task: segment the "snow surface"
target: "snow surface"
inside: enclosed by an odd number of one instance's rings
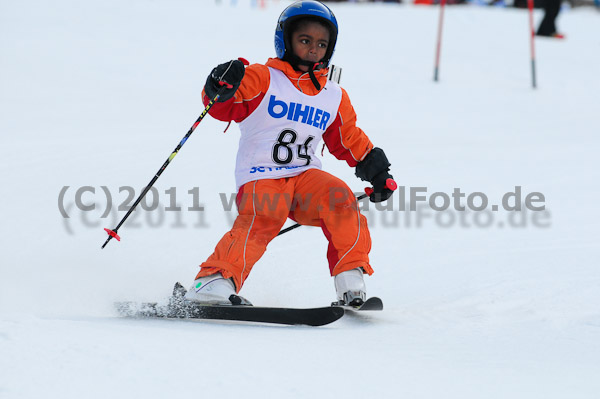
[[[103,251],[104,227],[113,228],[125,212],[114,209],[128,197],[120,186],[144,187],[203,109],[199,92],[212,66],[241,55],[256,63],[273,56],[272,39],[275,20],[287,2],[275,2],[264,9],[205,0],[0,1],[0,122],[2,227],[0,231],[0,398],[269,397],[468,398],[597,398],[600,391],[600,289],[598,213],[599,177],[600,14],[590,7],[562,11],[558,23],[567,40],[536,39],[539,89],[531,90],[527,13],[522,10],[464,6],[447,8],[439,83],[432,82],[434,49],[439,8],[404,5],[331,3],[342,27],[333,63],[343,66],[342,83],[351,96],[361,126],[392,160],[394,176],[403,187],[427,187],[429,192],[483,192],[497,205],[502,195],[520,185],[524,193],[539,192],[545,195],[546,212],[494,212],[491,226],[477,227],[474,212],[440,214],[425,210],[418,224],[416,212],[400,212],[396,195],[393,212],[369,210],[375,274],[367,280],[369,293],[384,298],[384,312],[345,319],[321,328],[237,324],[225,322],[145,321],[118,318],[111,306],[115,300],[158,300],[167,297],[175,280],[188,284],[236,215],[224,210],[219,193],[231,193],[238,131],[207,117],[156,184],[163,210],[170,198],[164,191],[174,186],[182,212],[136,212],[137,217],[119,230],[122,242],[111,241]],[[326,242],[319,229],[303,227],[273,241],[266,255],[255,267],[242,293],[257,305],[309,307],[327,305],[335,297],[325,258]],[[323,168],[345,179],[358,193],[365,185],[353,176],[353,170],[326,153]],[[97,191],[83,193],[83,204],[97,203],[95,211],[79,211],[74,203],[76,190],[88,185]],[[107,202],[102,186],[112,195],[113,210],[102,219]],[[205,213],[191,211],[194,188]],[[71,218],[60,216],[60,203]],[[68,185],[62,203],[58,195]]]

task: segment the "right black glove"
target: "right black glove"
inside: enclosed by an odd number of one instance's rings
[[[355,175],[365,181],[369,181],[373,187],[373,191],[369,193],[370,202],[380,202],[385,201],[393,194],[393,190],[395,190],[395,182],[393,182],[394,187],[390,189],[387,183],[388,179],[393,179],[393,176],[389,172],[389,168],[391,165],[382,149],[374,147],[362,161],[357,164],[355,171]]]
[[[219,97],[218,102],[224,102],[232,98],[239,87],[245,73],[245,67],[243,62],[239,60],[233,60],[219,65],[212,70],[207,79],[204,89],[207,96],[212,99],[223,86],[227,87]]]

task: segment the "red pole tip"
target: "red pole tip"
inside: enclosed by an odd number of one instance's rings
[[[240,61],[246,66],[250,65],[249,61],[244,58],[240,57],[238,57],[239,62]]]
[[[107,233],[110,236],[117,239],[117,241],[120,241],[120,238],[115,231],[113,231],[107,228],[104,228],[104,229]]]
[[[370,187],[366,187],[364,190],[367,195],[370,196],[374,191],[374,189]]]

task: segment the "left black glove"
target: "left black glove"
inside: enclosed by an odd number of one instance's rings
[[[233,97],[240,85],[245,73],[244,63],[239,60],[233,60],[219,65],[212,70],[208,77],[204,88],[206,95],[210,98],[214,98],[219,90],[224,86],[228,88],[220,95],[218,102],[224,102]]]
[[[357,164],[355,172],[355,175],[364,181],[368,181],[373,185],[373,190],[369,196],[371,202],[382,202],[387,200],[393,193],[393,189],[396,189],[388,186],[388,178],[393,180],[393,176],[389,172],[389,168],[391,165],[382,149],[375,147],[369,153],[362,161]]]

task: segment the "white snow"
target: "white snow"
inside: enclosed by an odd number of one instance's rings
[[[138,195],[203,110],[200,94],[207,73],[217,64],[241,56],[258,63],[273,55],[272,37],[277,17],[287,2],[269,2],[266,9],[205,0],[53,1],[0,2],[1,209],[0,250],[0,398],[38,398],[175,397],[262,398],[266,397],[471,398],[596,398],[600,389],[600,288],[598,215],[599,177],[600,14],[590,7],[563,11],[557,21],[567,40],[536,39],[538,90],[531,90],[527,11],[461,6],[447,8],[439,83],[432,82],[434,50],[439,8],[407,5],[330,3],[342,26],[334,63],[343,67],[342,84],[350,94],[362,128],[389,155],[396,180],[404,187],[427,187],[429,192],[485,192],[493,205],[516,186],[545,195],[546,212],[493,212],[491,226],[473,212],[399,212],[399,196],[394,198],[394,212],[367,211],[373,240],[371,257],[376,273],[366,280],[370,294],[384,298],[384,312],[347,318],[321,328],[272,326],[206,321],[199,322],[121,319],[111,307],[116,300],[158,300],[167,297],[175,280],[190,284],[199,266],[231,223],[234,213],[224,211],[219,194],[234,191],[233,169],[239,131],[234,125],[223,135],[225,124],[206,118],[156,184],[162,209],[171,201],[165,190],[174,187],[182,212],[139,212],[119,230],[122,242],[111,241],[103,251],[104,227],[113,228],[125,212],[114,209],[128,197],[120,186],[134,186]],[[273,241],[241,292],[258,306],[326,306],[335,296],[325,257],[326,241],[319,229],[303,227]],[[324,168],[344,179],[358,193],[364,186],[349,168],[326,153],[323,158]],[[83,204],[98,204],[94,211],[82,212],[74,204],[76,191],[85,185],[96,189],[82,194]],[[194,187],[205,214],[191,211]],[[58,194],[67,185],[63,203],[70,218],[61,217]],[[112,195],[113,210],[103,219],[107,200],[102,186]],[[535,10],[536,24],[543,12]]]

